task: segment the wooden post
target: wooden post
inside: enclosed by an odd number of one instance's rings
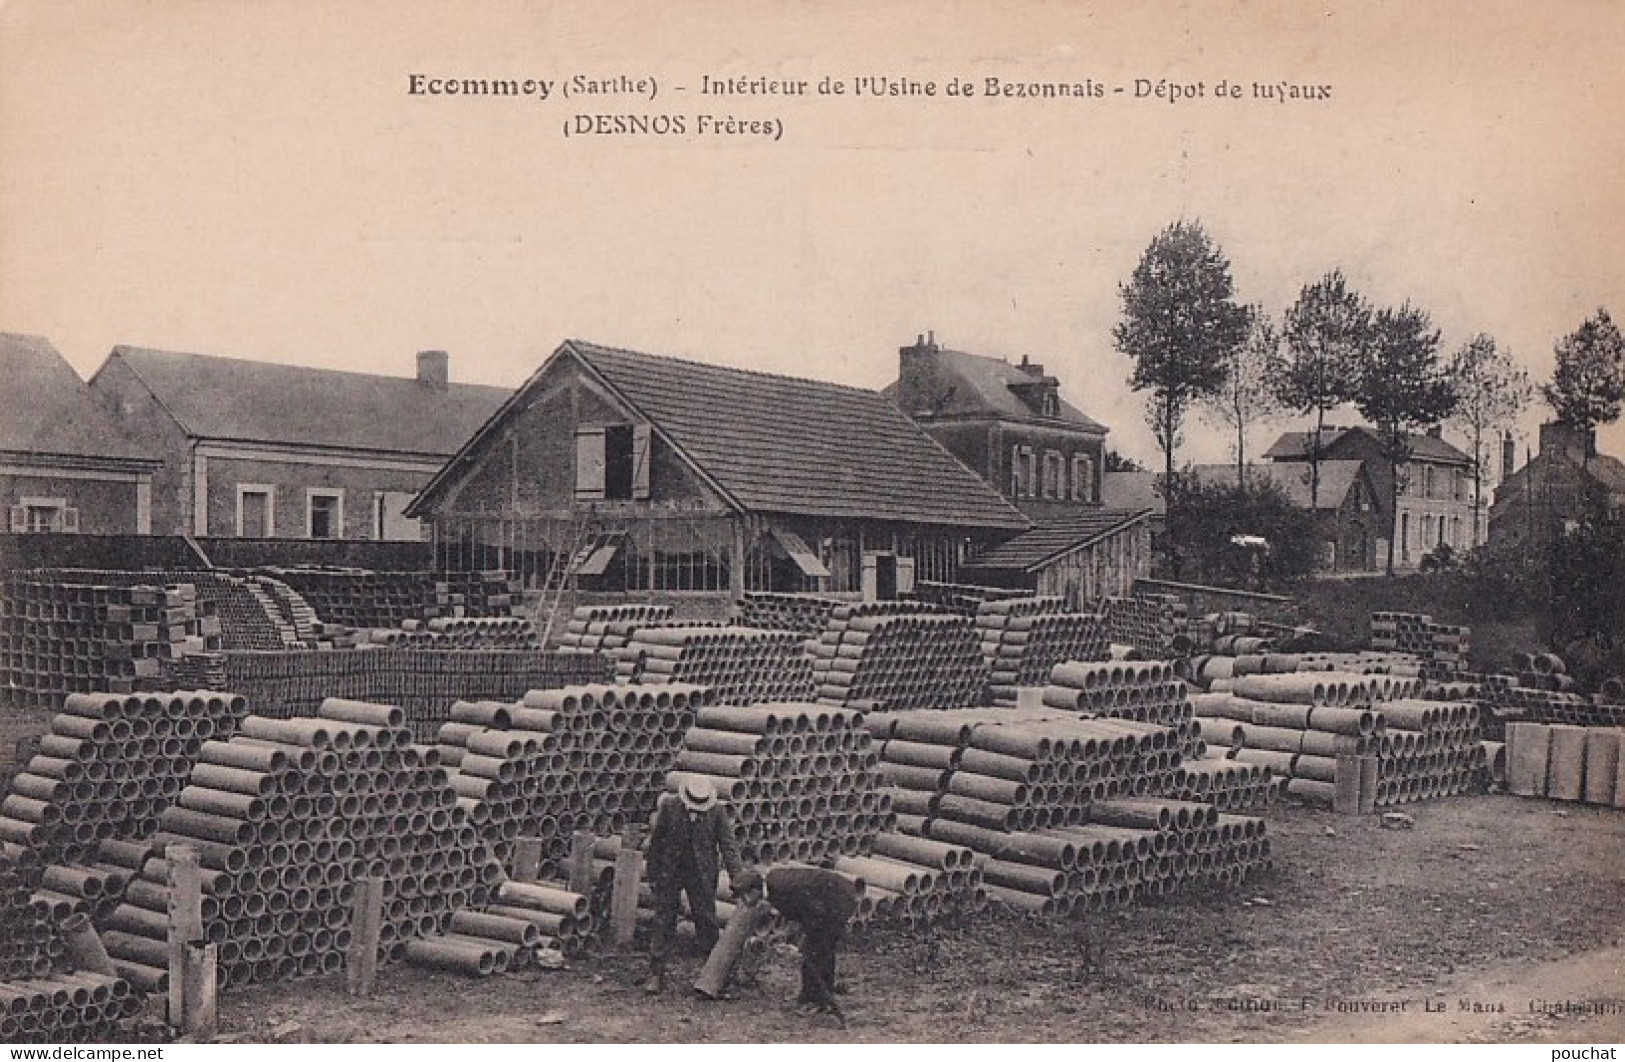
[[[218,1025],[217,990],[217,946],[212,943],[192,942],[185,946],[184,956],[182,1032],[195,1038],[206,1038],[214,1035]]]
[[[593,833],[578,830],[573,835],[571,852],[569,857],[568,878],[570,891],[583,895],[591,895],[593,883],[593,851],[595,839]]]
[[[382,921],[383,883],[382,878],[370,877],[358,880],[351,920],[351,941],[346,960],[346,988],[349,995],[366,997],[372,994],[376,982],[379,943]]]
[[[611,938],[618,947],[627,947],[632,943],[637,919],[638,894],[643,875],[644,859],[640,850],[641,830],[635,826],[628,826],[624,831],[615,863],[614,884],[611,902]]]
[[[542,840],[537,837],[518,837],[516,842],[512,877],[514,881],[524,883],[534,883],[540,878],[540,866],[543,850]]]
[[[168,1021],[171,1026],[185,1028],[185,987],[188,945],[203,940],[201,875],[199,869],[199,854],[195,846],[171,843],[165,849],[168,871],[168,948],[169,998]]]

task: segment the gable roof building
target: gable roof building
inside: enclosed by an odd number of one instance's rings
[[[566,340],[432,479],[406,513],[432,520],[439,544],[483,564],[499,553],[504,565],[545,582],[564,556],[580,556],[567,574],[604,588],[672,592],[812,588],[849,591],[940,576],[956,567],[970,547],[1029,528],[1028,519],[876,392]]]
[[[1489,514],[1489,537],[1496,542],[1521,542],[1538,548],[1573,522],[1584,518],[1592,505],[1599,504],[1614,509],[1625,508],[1625,461],[1596,451],[1595,430],[1586,431],[1557,422],[1547,422],[1540,427],[1538,451],[1527,459],[1524,466],[1514,471],[1510,437],[1503,458],[1503,474]]]
[[[8,510],[7,530],[14,532],[74,532],[108,534],[139,534],[149,532],[152,477],[159,461],[151,451],[130,438],[96,402],[86,384],[48,340],[40,336],[0,333],[0,446],[0,496]]]
[[[505,388],[450,383],[445,352],[420,352],[416,378],[403,378],[118,345],[95,374],[90,386],[105,409],[142,434],[141,442],[161,455],[164,463],[155,481],[154,520],[160,531],[222,536],[373,539],[418,537],[419,529],[400,511],[442,463],[509,395]]]

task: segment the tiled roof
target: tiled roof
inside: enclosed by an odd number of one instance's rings
[[[0,332],[0,451],[90,459],[157,461],[156,457],[125,437],[117,422],[99,406],[88,386],[46,338]]]
[[[1034,378],[1003,359],[938,348],[929,357],[934,360],[935,387],[939,394],[930,396],[930,410],[905,408],[904,412],[914,416],[926,412],[936,415],[990,415],[1002,419],[1054,424],[1058,422],[1069,427],[1104,433],[1106,428],[1064,400],[1060,400],[1057,417],[1045,417],[1034,411],[1010,386],[1034,383]],[[882,392],[903,405],[911,403],[898,397],[902,381],[895,381]]]
[[[1030,522],[978,476],[927,435],[879,393],[851,387],[656,356],[570,340],[560,349],[577,357],[656,427],[675,447],[747,511],[887,519],[948,526],[1025,529]]]
[[[1148,510],[1134,511],[1118,509],[1090,509],[1050,521],[997,546],[968,562],[967,567],[1028,571],[1038,568],[1055,558],[1115,534],[1150,515]]]
[[[1407,436],[1414,458],[1457,464],[1471,464],[1470,458],[1456,447],[1439,437],[1425,434],[1412,434]],[[1282,434],[1263,455],[1268,460],[1306,460],[1313,432],[1301,431],[1290,431]],[[1352,428],[1327,428],[1321,448],[1322,454],[1331,449],[1346,435],[1359,432],[1369,437],[1373,443],[1377,442],[1375,433],[1369,427],[1357,426]]]
[[[1310,471],[1307,462],[1282,462],[1250,465],[1247,473],[1251,481],[1266,480],[1278,488],[1298,507],[1308,509],[1311,501]],[[1317,497],[1319,509],[1335,510],[1342,505],[1359,476],[1363,461],[1339,459],[1320,461],[1319,466],[1319,488]],[[1221,485],[1234,487],[1237,481],[1236,466],[1232,463],[1193,466],[1192,471],[1199,482],[1205,485]]]
[[[199,438],[389,451],[442,457],[452,454],[511,394],[506,388],[452,383],[443,389],[417,380],[221,357],[118,346],[109,359],[122,359],[190,435]]]

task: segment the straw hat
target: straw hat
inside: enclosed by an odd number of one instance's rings
[[[718,799],[713,784],[702,778],[685,778],[679,788],[679,795],[683,803],[690,811],[703,812],[716,805]]]

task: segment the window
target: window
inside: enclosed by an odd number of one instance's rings
[[[343,491],[315,488],[307,489],[307,537],[314,539],[337,539],[343,537]]]
[[[1432,514],[1425,514],[1423,518],[1421,538],[1419,544],[1419,548],[1423,550],[1427,549],[1429,543],[1433,536],[1433,526],[1434,518]]]
[[[601,499],[616,500],[645,499],[650,496],[650,477],[649,472],[651,428],[647,425],[612,425],[601,428],[579,429],[576,434],[576,498],[581,499]]]
[[[1093,483],[1093,463],[1090,455],[1086,453],[1072,455],[1072,499],[1076,501],[1089,502],[1094,500]]]
[[[239,538],[257,538],[274,537],[274,486],[263,484],[245,484],[237,486],[235,533]]]
[[[1437,546],[1443,546],[1446,544],[1447,522],[1445,517],[1442,515],[1438,517],[1437,525]]]
[[[1058,394],[1053,390],[1046,389],[1042,395],[1040,412],[1043,417],[1058,417],[1060,413]]]
[[[1023,469],[1022,446],[1013,446],[1011,452],[1009,497],[1021,497],[1023,490]]]
[[[1453,477],[1454,481],[1454,494],[1455,500],[1460,501],[1466,500],[1467,494],[1467,485],[1468,477],[1465,471],[1459,468],[1454,471]]]
[[[1423,497],[1430,498],[1434,497],[1434,488],[1435,490],[1434,477],[1435,469],[1431,465],[1423,467],[1422,492]]]
[[[1065,468],[1064,457],[1059,451],[1048,450],[1044,453],[1043,476],[1043,497],[1050,499],[1060,499],[1064,497]]]
[[[79,529],[79,510],[67,506],[65,499],[24,497],[9,510],[9,530],[14,533],[77,533]]]
[[[1012,448],[1011,497],[1036,497],[1039,492],[1037,457],[1036,452],[1032,447],[1019,445]]]
[[[1461,519],[1459,515],[1451,518],[1451,529],[1450,542],[1453,547],[1460,548],[1463,544],[1461,538]]]
[[[1400,520],[1400,548],[1401,556],[1408,559],[1410,552],[1410,513],[1401,513]]]

